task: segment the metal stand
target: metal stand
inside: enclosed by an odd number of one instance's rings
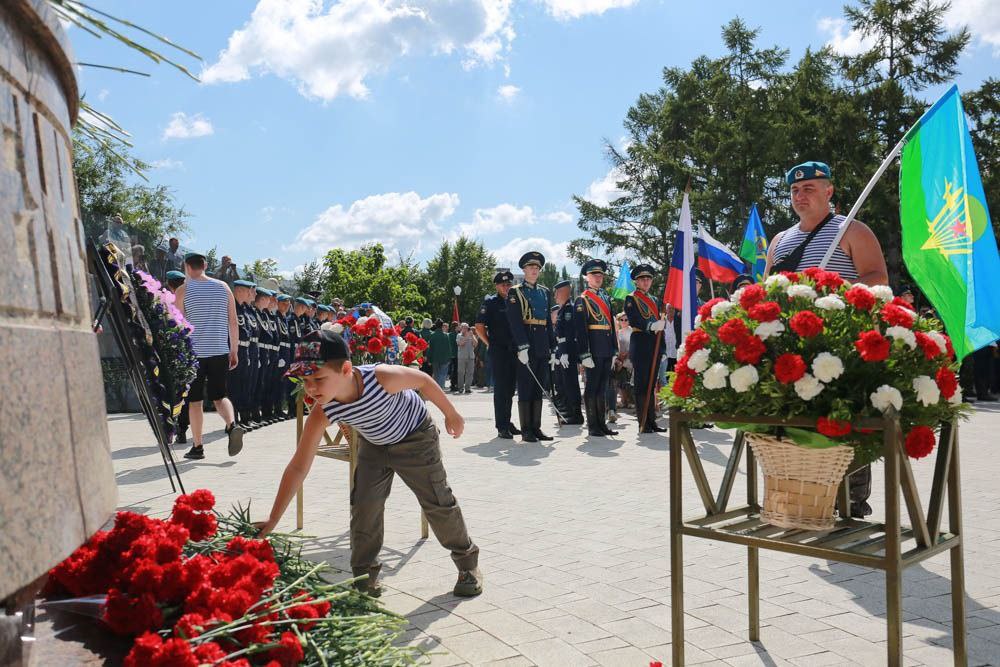
[[[774,550],[884,570],[886,578],[888,642],[886,664],[896,667],[902,664],[902,571],[941,552],[950,551],[954,665],[967,664],[958,435],[956,423],[942,423],[928,511],[925,516],[910,464],[904,449],[898,418],[866,419],[853,426],[882,431],[885,468],[885,523],[840,518],[830,532],[787,529],[768,524],[760,520],[756,461],[741,432],[737,434],[718,493],[714,497],[690,432],[690,421],[717,421],[805,427],[814,427],[813,419],[799,418],[790,420],[685,413],[675,409],[670,411],[670,517],[672,624],[672,666],[684,665],[683,536],[688,536],[746,545],[748,557],[749,638],[753,641],[760,641],[759,595],[759,549]],[[682,451],[686,457],[706,512],[705,516],[682,520]],[[734,509],[726,509],[744,448],[747,455],[747,505]],[[837,505],[840,517],[849,516],[848,473],[839,489]],[[900,526],[900,489],[913,528]],[[940,527],[946,491],[949,517],[949,532],[941,532]]]
[[[336,435],[332,438],[324,429],[323,435],[324,441],[317,450],[317,456],[349,462],[349,492],[353,492],[357,459],[357,434],[353,429],[349,429],[350,436],[345,437],[344,430],[338,427]],[[296,399],[296,446],[301,439],[304,423],[304,404],[301,392]],[[296,494],[296,528],[302,530],[304,523],[304,488],[300,486]],[[421,512],[420,531],[421,539],[427,539],[429,534],[428,523],[425,513]]]

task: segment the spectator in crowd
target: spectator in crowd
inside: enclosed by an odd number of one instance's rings
[[[425,317],[421,324],[421,328],[417,335],[424,339],[429,345],[433,331],[433,321],[429,318]],[[422,356],[423,359],[420,370],[432,376],[432,366],[430,358],[430,352],[429,347]]]
[[[232,288],[234,281],[241,279],[235,264],[232,261],[230,256],[224,255],[221,260],[221,264],[216,276]]]
[[[447,333],[447,325],[439,318],[434,324],[429,340],[428,352],[432,369],[433,377],[440,387],[444,389],[449,375],[451,356],[451,342]]]
[[[412,316],[407,316],[401,324],[400,335],[404,340],[408,333],[418,334],[414,328],[414,320]]]
[[[199,253],[188,253],[184,258],[187,280],[176,291],[176,303],[193,327],[191,335],[195,354],[198,359],[199,369],[188,395],[189,414],[193,443],[185,458],[197,460],[204,458],[202,435],[203,425],[203,402],[206,398],[214,403],[217,412],[223,419],[228,440],[229,456],[237,455],[242,449],[243,428],[236,423],[233,405],[226,396],[228,372],[238,365],[239,334],[234,296],[228,286],[222,281],[205,276],[206,257]]]
[[[454,393],[471,393],[471,388],[476,361],[476,355],[477,337],[471,331],[468,323],[463,322],[456,337],[457,357],[457,383]]]
[[[132,246],[131,250],[132,256],[132,265],[135,270],[140,270],[149,274],[149,270],[145,258],[145,249],[140,243]]]
[[[179,251],[179,240],[175,237],[171,237],[168,242],[168,249],[166,253],[166,258],[168,266],[168,270],[184,271],[184,260]]]
[[[445,330],[448,334],[451,345],[452,354],[450,362],[450,379],[451,391],[456,392],[461,391],[462,388],[457,378],[458,368],[457,360],[458,350],[456,342],[459,331],[459,322],[453,321],[450,326],[445,325]]]
[[[613,363],[611,378],[609,385],[608,403],[609,409],[608,421],[613,423],[617,422],[617,409],[619,402],[623,408],[630,408],[633,402],[631,392],[632,380],[631,376],[632,366],[628,353],[630,342],[631,328],[624,313],[620,313],[615,316],[615,325],[619,348]]]
[[[149,262],[150,274],[158,280],[162,284],[167,283],[167,272],[169,271],[166,258],[166,252],[163,247],[159,246],[155,249],[154,259]]]

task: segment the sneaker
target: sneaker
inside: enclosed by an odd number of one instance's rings
[[[244,430],[241,426],[234,422],[227,426],[225,431],[228,436],[228,452],[230,457],[238,455],[243,447],[243,440]]]
[[[471,570],[463,570],[459,572],[458,579],[453,591],[454,595],[461,597],[473,597],[482,593],[483,587],[483,578],[480,570],[478,568]]]
[[[189,451],[184,454],[184,458],[191,460],[200,460],[205,458],[203,450],[203,446],[192,446]]]

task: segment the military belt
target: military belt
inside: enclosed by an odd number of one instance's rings
[[[281,348],[282,347],[291,347],[291,344],[287,342],[283,342],[279,344]]]
[[[259,338],[257,337],[251,337],[250,341],[254,343],[257,343],[259,340]]]
[[[248,341],[240,341],[239,344],[240,347],[249,347],[250,342]]]
[[[588,330],[611,330],[611,325],[596,324],[587,326]]]
[[[547,321],[540,319],[525,319],[524,322],[525,324],[543,326],[547,325]]]

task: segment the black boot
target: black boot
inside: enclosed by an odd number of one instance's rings
[[[552,441],[554,438],[545,434],[541,430],[541,419],[543,407],[542,400],[539,399],[532,402],[532,417],[534,433],[538,440],[543,441]]]
[[[599,424],[597,413],[596,399],[592,397],[584,397],[584,401],[586,409],[586,417],[588,436],[605,437],[604,431]]]
[[[516,427],[511,421],[509,424],[508,430],[511,435],[521,435],[521,430]]]
[[[607,403],[605,397],[601,396],[596,398],[596,404],[598,423],[605,435],[618,435],[618,431],[612,430],[607,423]]]
[[[533,402],[529,401],[518,401],[518,410],[522,442],[529,442],[533,443],[538,441],[533,429],[532,412],[532,408]]]
[[[568,423],[574,425],[583,425],[585,421],[584,415],[582,409],[582,405],[578,403],[572,406],[571,417]]]

